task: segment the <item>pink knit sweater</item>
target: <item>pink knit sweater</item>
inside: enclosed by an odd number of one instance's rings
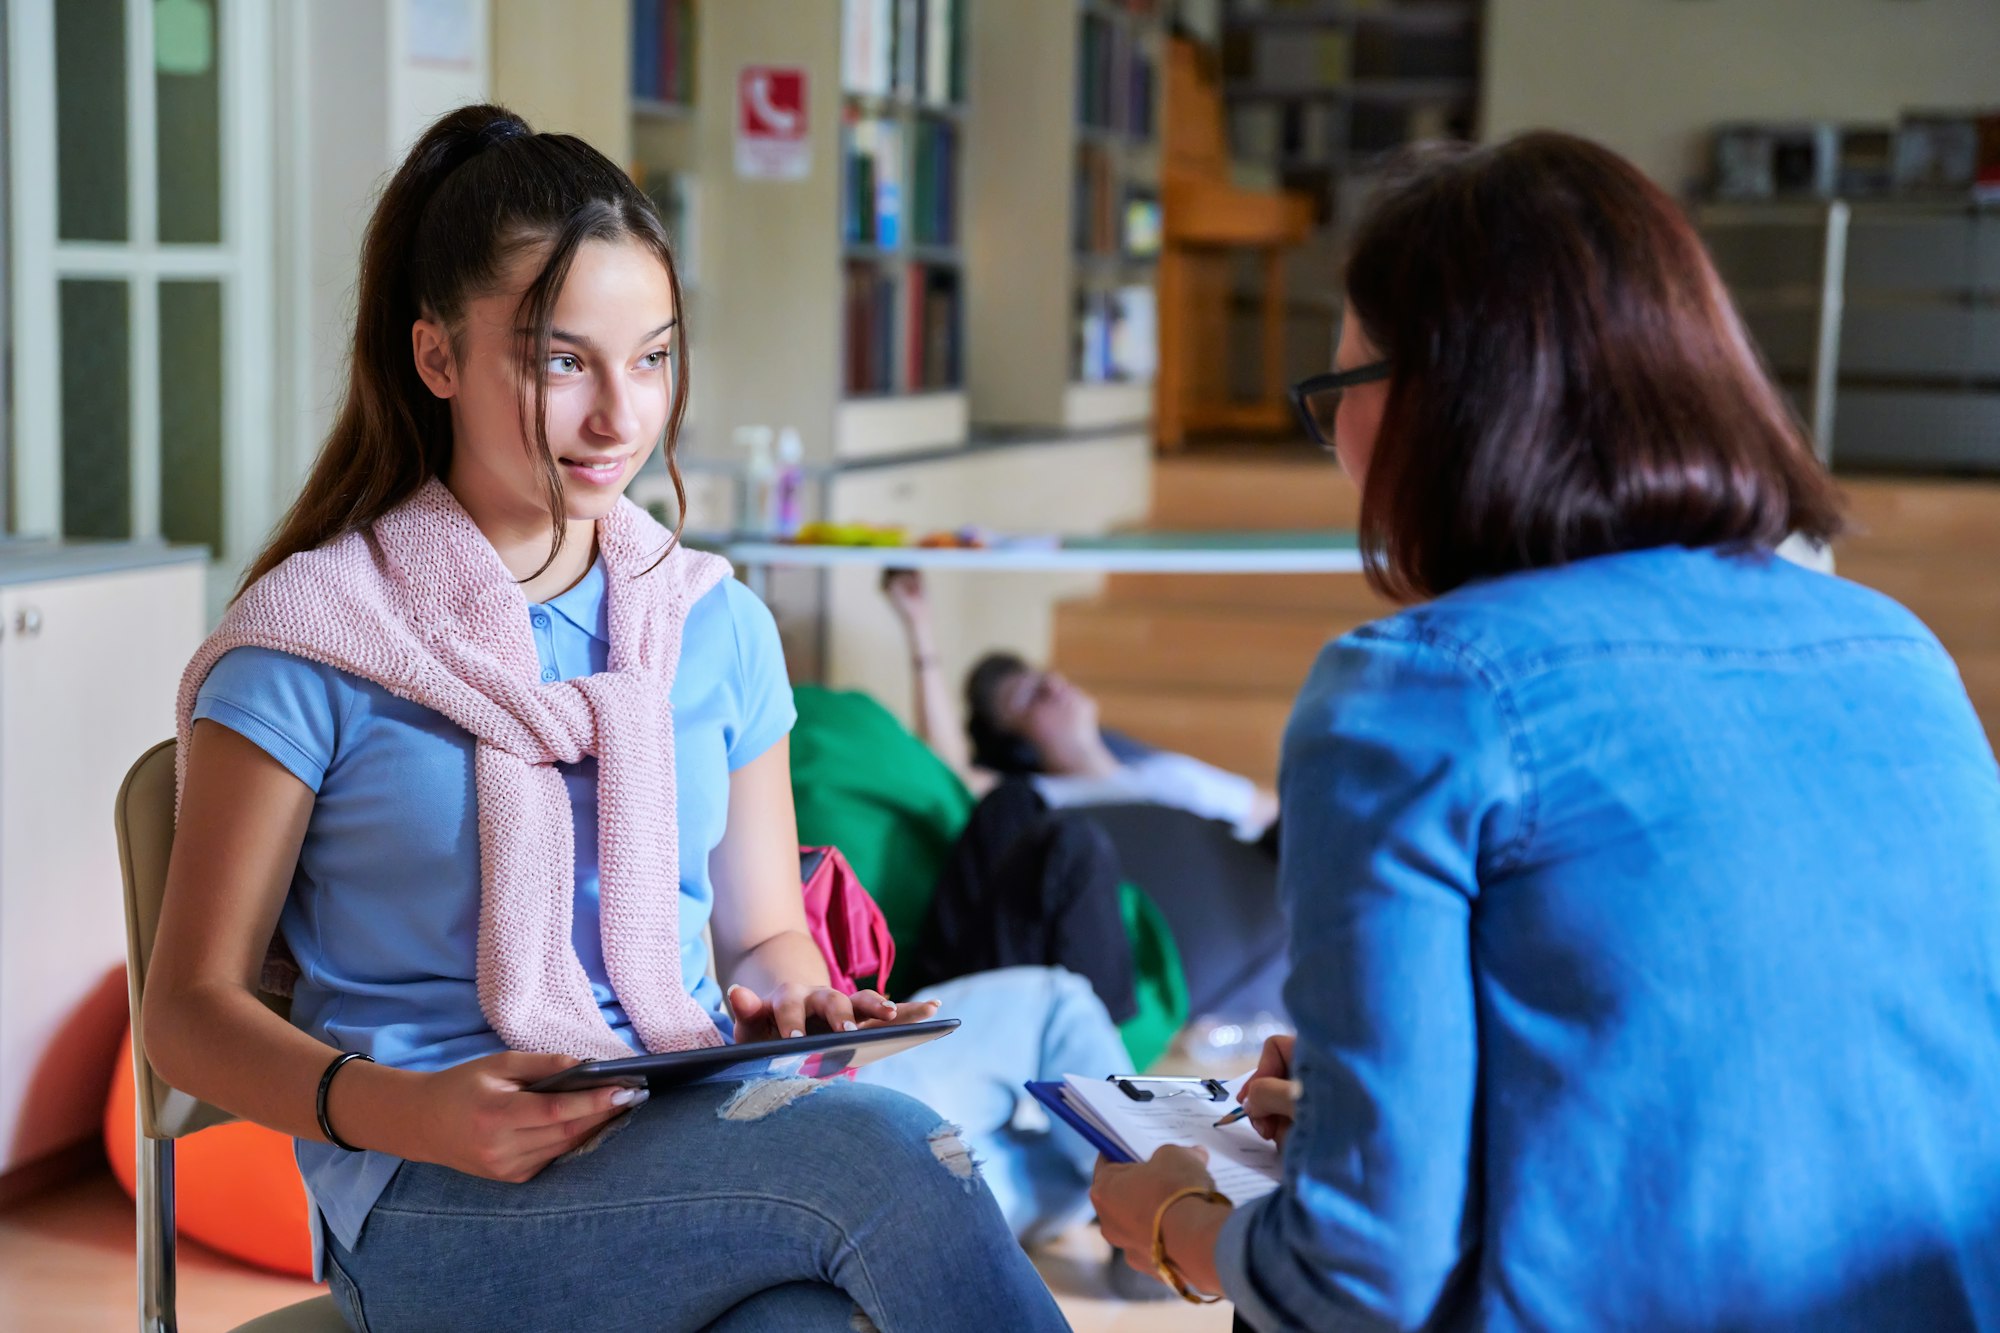
[[[259,646],[330,665],[443,715],[477,738],[475,772],[482,870],[476,970],[480,1006],[495,1032],[513,1049],[607,1059],[632,1053],[604,1021],[573,945],[574,826],[566,786],[555,765],[597,755],[603,952],[609,981],[648,1051],[720,1045],[722,1035],[682,984],[678,927],[679,878],[673,719],[669,701],[687,612],[730,571],[722,559],[676,548],[650,573],[671,539],[668,531],[627,500],[598,524],[599,555],[606,567],[611,645],[606,673],[543,684],[523,592],[485,537],[444,485],[435,479],[368,529],[293,556],[246,590],[185,670],[178,699],[178,778],[184,789],[195,698],[214,663],[234,647]]]

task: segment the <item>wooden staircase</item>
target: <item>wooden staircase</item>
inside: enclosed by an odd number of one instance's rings
[[[1099,697],[1105,724],[1271,783],[1289,707],[1322,644],[1394,609],[1355,575],[1305,576],[1120,575],[1110,579],[1102,596],[1064,603],[1057,609],[1054,660],[1058,668]],[[2000,483],[1859,478],[1844,480],[1857,530],[1836,552],[1841,574],[1894,596],[1926,621],[1953,654],[1990,735],[2000,741]],[[1359,497],[1329,457],[1265,447],[1162,458],[1156,464],[1151,526],[1162,529],[1353,528]]]
[[[1275,782],[1280,742],[1290,706],[1321,647],[1333,637],[1392,611],[1357,575],[1117,575],[1101,595],[1057,607],[1054,664],[1099,698],[1104,724],[1271,784]],[[1252,529],[1353,528],[1359,496],[1328,455],[1265,446],[1238,452],[1190,454],[1156,460],[1151,526],[1161,529]]]

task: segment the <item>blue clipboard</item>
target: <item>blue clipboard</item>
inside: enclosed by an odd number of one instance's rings
[[[1130,1162],[1134,1160],[1129,1154],[1109,1141],[1098,1128],[1082,1117],[1063,1097],[1064,1084],[1060,1082],[1040,1082],[1030,1081],[1025,1084],[1028,1091],[1056,1117],[1074,1129],[1110,1160],[1117,1162]]]

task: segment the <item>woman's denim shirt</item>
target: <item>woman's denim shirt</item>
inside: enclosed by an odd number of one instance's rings
[[[1294,1071],[1304,1090],[1279,1192],[1229,1219],[1217,1255],[1228,1293],[1259,1333],[1312,1329],[1843,1330],[2000,1328],[2000,776],[1952,661],[1925,627],[1889,598],[1770,557],[1666,547],[1485,581],[1343,637],[1323,651],[1296,706],[1284,744],[1281,883],[1293,934],[1288,1002],[1299,1029]]]

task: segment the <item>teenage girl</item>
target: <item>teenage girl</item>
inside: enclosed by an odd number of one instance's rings
[[[824,1328],[1065,1327],[950,1127],[917,1100],[839,1079],[807,1092],[706,1085],[651,1099],[625,1088],[543,1095],[526,1089],[581,1057],[923,1018],[935,1007],[835,991],[803,919],[788,760],[791,701],[775,625],[761,603],[622,499],[624,488],[663,439],[670,468],[688,391],[678,276],[656,210],[612,162],[570,135],[538,134],[503,108],[475,105],[448,114],[421,137],[380,198],[364,240],[346,401],[304,490],[183,686],[179,824],[142,1022],[148,1057],[173,1086],[295,1136],[327,1278],[354,1328]],[[283,972],[293,987],[289,1024],[259,1002],[256,991]]]

